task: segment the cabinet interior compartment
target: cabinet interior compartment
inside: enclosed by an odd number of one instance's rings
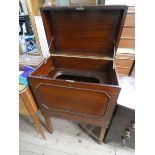
[[[94,83],[100,83],[100,80],[96,77],[89,75],[90,76],[86,75],[88,76],[84,75],[76,74],[77,73],[73,74],[75,73],[70,74],[72,73],[66,73],[58,72],[58,73],[55,77],[55,79],[59,79],[73,81],[85,82]]]
[[[83,82],[97,84],[101,84],[118,85],[116,74],[114,69],[113,68],[113,61],[111,60],[100,59],[84,58],[74,57],[56,56],[53,56],[49,57],[45,63],[44,63],[39,67],[37,69],[32,75],[34,75],[38,77],[51,79],[56,80],[62,80],[74,82]]]

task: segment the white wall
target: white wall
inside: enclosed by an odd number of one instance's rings
[[[37,31],[38,35],[41,48],[43,57],[48,57],[50,54],[48,48],[47,40],[46,37],[44,28],[41,16],[34,16],[35,22],[37,29]]]

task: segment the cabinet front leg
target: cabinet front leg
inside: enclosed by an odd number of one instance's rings
[[[102,143],[105,135],[106,129],[107,128],[101,127],[99,139],[99,144],[103,144]]]
[[[43,112],[41,113],[43,114],[46,124],[46,126],[49,132],[52,133],[53,133],[53,129],[52,124],[50,118],[50,116],[49,116]]]

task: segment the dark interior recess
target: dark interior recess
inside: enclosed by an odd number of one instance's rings
[[[74,75],[63,74],[56,76],[56,79],[70,80],[82,82],[96,83],[100,83],[100,80],[99,80],[95,77],[88,76]]]

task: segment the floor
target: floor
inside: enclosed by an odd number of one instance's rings
[[[120,146],[119,144],[111,143],[99,145],[84,132],[80,128],[77,123],[76,123],[58,118],[51,118],[54,128],[54,133],[52,134],[47,131],[45,126],[45,122],[43,117],[40,112],[38,114],[42,122],[46,138],[46,140],[42,139],[31,117],[23,116],[20,115],[19,120],[19,141],[20,139],[19,147],[20,155],[134,155],[136,150],[125,147]],[[132,82],[132,85],[134,85],[132,78],[130,78],[127,83],[128,84]],[[121,81],[120,80],[122,86],[122,79]],[[124,85],[126,85],[125,82]]]
[[[20,141],[19,145],[20,151],[20,155],[95,155],[93,154],[100,155],[134,155],[135,150],[125,147],[121,147],[120,145],[111,143],[107,144],[98,145],[100,144],[98,144],[84,133],[79,127],[76,123],[69,121],[57,118],[52,118],[52,121],[55,129],[53,134],[50,134],[46,129],[44,120],[40,113],[39,114],[42,122],[46,137],[46,140],[42,139],[39,133],[38,132],[36,127],[31,118],[32,117],[20,116],[19,121],[19,133]]]

